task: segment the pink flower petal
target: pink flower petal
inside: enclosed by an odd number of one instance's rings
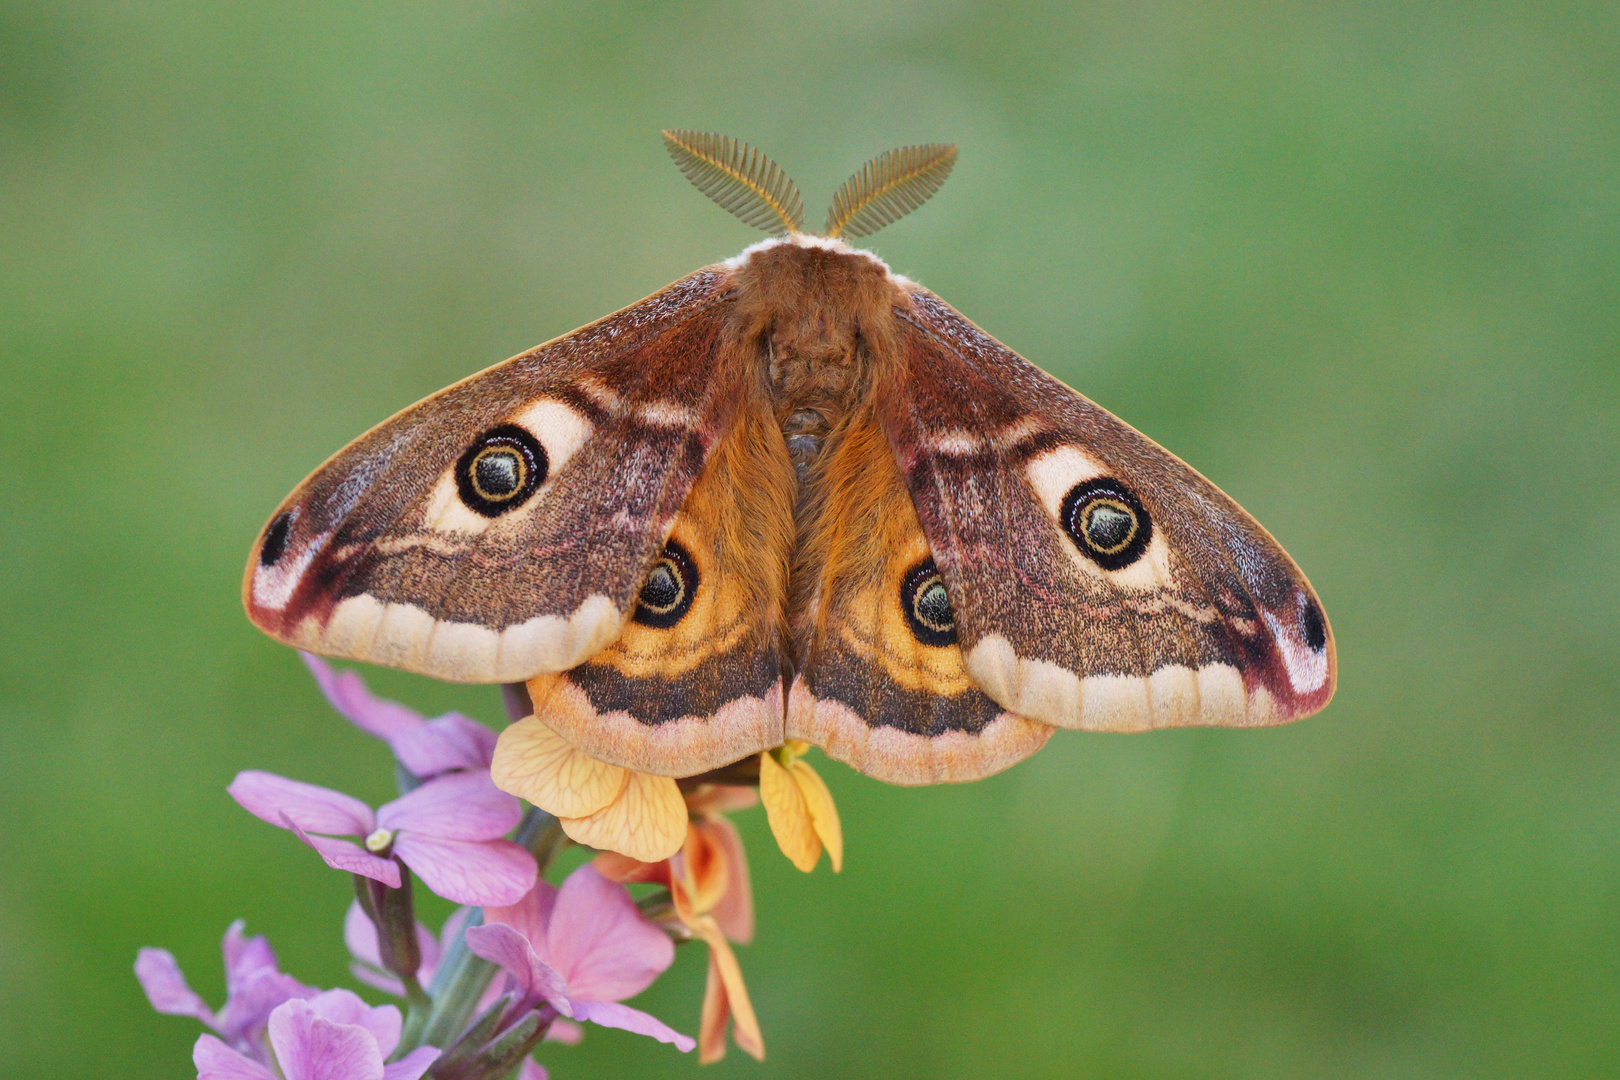
[[[485,923],[503,923],[511,926],[526,938],[543,961],[556,967],[546,938],[546,934],[559,890],[543,879],[536,881],[532,889],[514,904],[507,906],[491,906],[484,909]]]
[[[319,836],[311,836],[302,829],[289,823],[292,830],[302,841],[320,854],[324,861],[332,868],[362,875],[379,881],[393,888],[400,888],[401,880],[398,864],[392,859],[385,859],[367,852],[349,841]]]
[[[266,939],[262,935],[246,938],[243,932],[246,921],[238,919],[228,927],[222,942],[226,979],[228,988],[248,978],[260,970],[276,970],[276,958]]]
[[[574,1017],[604,1026],[621,1029],[652,1037],[662,1042],[674,1044],[681,1052],[690,1052],[696,1045],[693,1039],[670,1028],[649,1014],[615,1002],[573,1000]]]
[[[565,1015],[569,1015],[570,1007],[566,992],[567,987],[561,975],[535,953],[527,939],[510,926],[500,922],[467,929],[465,938],[469,951],[500,966],[510,973],[528,998],[546,1000]]]
[[[564,1045],[578,1045],[584,1037],[584,1028],[579,1024],[570,1020],[559,1018],[554,1021],[548,1030],[544,1041],[554,1042]]]
[[[583,998],[595,1001],[616,1001],[636,995],[649,986],[674,960],[674,946],[667,934],[644,918],[624,887],[606,880],[590,863],[575,870],[562,884],[546,936],[552,963],[566,979],[571,999]]]
[[[374,696],[358,673],[352,670],[336,671],[323,660],[309,653],[301,653],[302,658],[330,703],[338,712],[364,731],[388,742],[424,723],[424,718],[420,713],[396,702]]]
[[[337,1022],[319,1014],[312,1003],[294,999],[279,1007],[272,1013],[269,1023],[269,1038],[285,1080],[384,1080],[383,1056],[372,1033],[359,1025]]]
[[[515,828],[522,818],[521,805],[515,797],[497,789],[486,772],[459,772],[439,776],[380,808],[377,819],[380,826],[390,830],[407,831],[449,840],[480,841],[498,838]]]
[[[422,1046],[412,1051],[399,1061],[385,1065],[383,1072],[383,1080],[418,1080],[439,1056],[442,1051],[430,1046]]]
[[[360,1026],[371,1034],[383,1056],[388,1056],[397,1047],[402,1029],[402,1016],[394,1005],[370,1006],[352,992],[344,989],[333,989],[309,1000],[309,1004],[315,1014],[334,1023]]]
[[[344,939],[346,947],[355,959],[376,967],[381,967],[379,940],[374,926],[357,901],[351,901],[344,920]]]
[[[534,707],[524,682],[502,684],[502,692],[503,704],[510,723],[515,723],[534,713]]]
[[[353,797],[315,785],[305,784],[261,771],[246,771],[239,774],[227,790],[249,812],[274,825],[285,828],[288,820],[310,833],[365,836],[375,829],[375,819],[369,807]]]
[[[531,1058],[525,1058],[518,1072],[516,1080],[548,1080],[548,1074],[545,1068]]]
[[[217,1022],[214,1014],[199,995],[190,989],[174,956],[167,950],[149,947],[140,949],[134,967],[135,974],[153,1009],[162,1014],[190,1016],[217,1030]]]
[[[320,993],[316,988],[306,986],[293,977],[270,969],[257,969],[238,982],[218,1016],[218,1030],[227,1041],[236,1046],[250,1044],[264,1028],[272,1011],[284,1002],[295,998],[308,999]]]
[[[450,713],[429,721],[392,739],[390,744],[399,760],[409,771],[419,776],[434,776],[453,770],[487,772],[492,761],[497,735],[482,725],[458,713]]]
[[[193,1063],[197,1070],[198,1080],[277,1080],[268,1068],[231,1049],[214,1036],[204,1034],[199,1037],[193,1052]]]
[[[506,840],[475,842],[442,839],[403,831],[395,841],[395,854],[436,894],[457,903],[476,905],[508,905],[516,902],[531,888],[537,878],[537,866],[533,856],[521,846]]]

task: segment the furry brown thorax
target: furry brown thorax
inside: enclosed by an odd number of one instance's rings
[[[739,301],[728,333],[758,359],[768,382],[770,400],[802,487],[829,436],[865,396],[874,364],[894,356],[893,308],[902,301],[901,286],[880,260],[840,242],[798,235],[753,249],[734,277]]]

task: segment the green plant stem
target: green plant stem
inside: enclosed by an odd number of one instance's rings
[[[473,954],[466,946],[464,935],[458,935],[450,945],[431,983],[431,1002],[414,1045],[448,1046],[467,1026],[483,993],[500,970],[497,966]],[[468,919],[464,930],[482,924],[482,910],[475,910]]]
[[[413,1049],[422,1044],[421,1034],[432,1007],[432,1003],[422,989],[418,980],[414,976],[402,981],[406,989],[409,1006],[402,1026],[400,1048],[395,1057],[402,1056],[410,1051],[406,1047]]]
[[[536,858],[540,876],[544,876],[554,858],[572,842],[562,830],[560,823],[556,817],[536,807],[530,809],[524,818],[514,838],[515,842],[527,848]]]
[[[483,923],[482,909],[472,909],[460,933],[450,942],[426,992],[414,978],[404,980],[410,1007],[395,1060],[423,1044],[447,1049],[466,1030],[484,993],[501,969],[471,952],[466,946],[465,931]],[[535,855],[539,875],[543,877],[556,854],[568,846],[569,842],[556,817],[536,808],[529,809],[514,839]]]

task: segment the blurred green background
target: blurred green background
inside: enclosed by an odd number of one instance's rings
[[[167,945],[210,1000],[221,997],[218,936],[239,915],[306,981],[346,984],[338,927],[350,888],[287,834],[254,821],[223,793],[237,769],[260,767],[382,801],[392,789],[386,751],[329,713],[292,653],[252,630],[238,606],[238,579],[253,536],[281,496],[348,438],[443,384],[632,301],[757,238],[690,188],[664,156],[659,126],[720,130],[756,143],[799,180],[814,224],[833,188],[869,156],[904,142],[960,142],[957,173],[928,207],[873,239],[877,251],[996,335],[1196,465],[1268,525],[1315,581],[1338,632],[1342,687],[1325,715],[1278,731],[1058,737],[1025,765],[970,787],[900,790],[826,764],[849,839],[845,873],[800,875],[775,851],[759,810],[740,820],[754,857],[761,930],[741,956],[771,1051],[762,1067],[734,1051],[713,1076],[1526,1077],[1620,1074],[1620,216],[1620,9],[1611,3],[762,3],[3,4],[0,14],[0,1075],[189,1076],[194,1023],[151,1014],[129,971],[138,946]],[[697,1063],[649,1040],[594,1028],[582,1046],[545,1051],[555,1077],[692,1076]],[[500,718],[497,692],[375,672],[374,685],[424,708]],[[695,1032],[704,957],[688,949],[638,1005]]]

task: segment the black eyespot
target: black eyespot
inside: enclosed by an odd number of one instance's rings
[[[543,448],[528,431],[515,425],[501,425],[485,433],[465,451],[456,464],[455,475],[460,497],[468,508],[486,517],[495,517],[521,506],[546,479],[548,468],[547,457]]]
[[[639,596],[639,603],[632,617],[635,622],[657,628],[670,628],[677,624],[691,608],[699,583],[699,575],[688,553],[677,543],[672,540],[666,543],[657,562],[653,566]]]
[[[923,644],[934,646],[946,646],[956,643],[957,639],[953,613],[948,593],[934,561],[930,557],[908,572],[902,580],[900,594],[901,607],[915,637]]]
[[[259,553],[259,563],[264,566],[271,566],[280,560],[285,551],[294,515],[290,510],[276,516],[265,529]]]
[[[1116,570],[1129,566],[1142,556],[1151,540],[1152,526],[1149,516],[1133,492],[1117,480],[1110,478],[1099,478],[1079,483],[1067,493],[1062,506],[1061,521],[1066,531],[1081,552],[1105,569]]]
[[[1326,625],[1322,610],[1314,598],[1306,597],[1301,614],[1301,628],[1306,646],[1316,653],[1322,651],[1326,643]]]

